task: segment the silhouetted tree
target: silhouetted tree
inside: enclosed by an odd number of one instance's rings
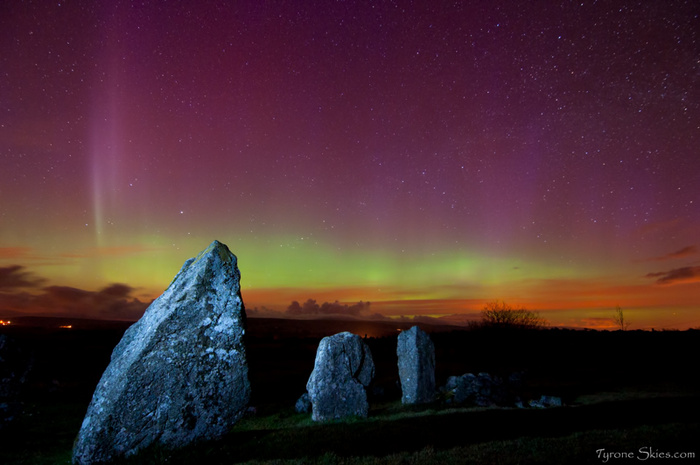
[[[537,312],[531,311],[524,308],[514,308],[502,301],[494,301],[486,304],[482,311],[482,318],[481,325],[484,327],[518,329],[540,329],[545,327],[549,324],[545,319],[541,318]]]
[[[615,311],[613,318],[613,321],[616,327],[617,327],[622,331],[626,331],[630,324],[630,322],[626,320],[623,310],[619,305],[617,305]]]

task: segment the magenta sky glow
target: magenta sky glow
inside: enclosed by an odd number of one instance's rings
[[[606,327],[616,304],[626,307],[639,328],[700,326],[700,36],[700,4],[694,1],[561,1],[523,2],[307,2],[4,2],[0,12],[0,314],[70,314],[99,317],[134,317],[145,302],[160,294],[183,262],[218,238],[239,257],[246,305],[259,311],[284,310],[291,300],[372,301],[372,311],[387,315],[473,315],[486,301],[500,299],[543,311],[553,324]]]

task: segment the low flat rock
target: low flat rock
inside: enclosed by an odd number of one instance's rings
[[[240,276],[236,258],[223,243],[215,241],[195,258],[187,260],[166,291],[149,306],[142,318],[128,329],[114,350],[110,363],[98,384],[74,446],[73,464],[100,463],[131,455],[148,446],[157,444],[170,448],[177,448],[197,440],[213,439],[222,436],[243,415],[249,402],[250,388],[244,337],[246,324],[244,307],[240,292]]]

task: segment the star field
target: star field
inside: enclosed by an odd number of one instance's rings
[[[372,311],[385,315],[471,315],[490,300],[500,299],[539,310],[555,325],[606,327],[617,304],[629,310],[637,328],[700,326],[700,233],[700,5],[692,1],[557,1],[530,6],[517,2],[222,2],[181,3],[120,1],[3,4],[0,8],[0,265],[0,310],[32,314],[71,313],[70,305],[47,297],[54,288],[81,290],[93,297],[106,289],[119,289],[117,302],[130,305],[159,296],[184,261],[218,238],[239,257],[246,306],[260,311],[283,310],[293,300],[372,301]],[[83,308],[81,316],[124,316],[116,303],[111,314]]]

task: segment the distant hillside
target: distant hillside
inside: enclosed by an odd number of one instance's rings
[[[4,321],[11,321],[10,326],[15,327],[20,327],[43,328],[49,329],[53,328],[60,329],[111,329],[124,330],[135,322],[129,321],[122,321],[60,317],[17,316],[17,317],[4,318]]]
[[[251,336],[258,337],[288,338],[292,337],[301,338],[320,338],[344,331],[348,331],[363,337],[384,337],[394,335],[401,331],[417,325],[428,332],[454,331],[456,326],[397,321],[378,320],[380,321],[347,319],[307,319],[301,320],[278,318],[249,318],[248,323],[248,331]]]
[[[404,321],[343,319],[330,317],[325,319],[248,318],[248,334],[253,337],[292,338],[320,338],[344,331],[348,331],[363,337],[382,337],[394,335],[400,331],[417,325],[429,332],[451,331],[458,328],[451,325],[432,324],[423,322],[417,323]],[[20,316],[3,319],[11,322],[11,327],[77,330],[104,329],[125,330],[135,322],[131,321],[118,321],[61,317],[48,317]]]

